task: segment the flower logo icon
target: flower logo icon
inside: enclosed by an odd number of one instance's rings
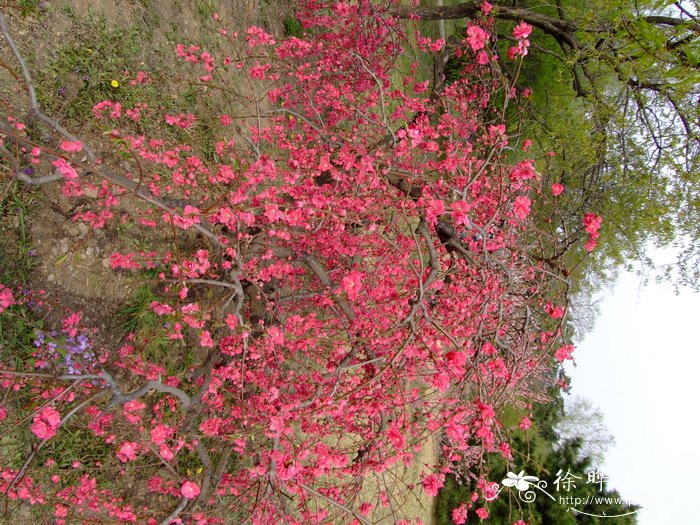
[[[525,491],[529,488],[532,483],[539,481],[539,477],[524,475],[524,470],[517,475],[512,472],[508,472],[506,478],[502,480],[502,485],[508,487],[515,487],[519,491]]]

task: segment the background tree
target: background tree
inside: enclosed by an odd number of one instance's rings
[[[597,442],[599,434],[566,428],[565,420],[581,412],[589,413],[590,405],[584,402],[574,403],[571,416],[564,412],[562,399],[554,394],[554,401],[535,405],[532,411],[532,424],[525,431],[516,428],[512,441],[513,461],[505,461],[503,457],[492,455],[488,458],[490,480],[500,483],[510,472],[517,474],[522,471],[547,482],[545,489],[554,499],[533,488],[532,492],[536,497],[531,501],[521,499],[517,490],[504,489],[495,500],[487,504],[488,523],[511,525],[521,517],[530,525],[581,524],[589,525],[606,523],[613,515],[615,520],[628,525],[636,524],[638,506],[627,504],[613,487],[614,481],[607,478],[594,459],[583,452],[588,449],[598,456],[601,447]],[[450,525],[461,522],[452,512],[456,509],[465,508],[466,523],[480,517],[476,512],[478,506],[472,496],[484,494],[487,486],[476,482],[464,483],[449,476],[439,496],[436,506],[436,520],[439,525]],[[572,475],[571,484],[566,481],[567,472]],[[601,430],[597,422],[591,426]]]
[[[678,244],[682,252],[677,264],[666,273],[679,284],[696,287],[698,280],[698,170],[700,73],[698,67],[700,29],[697,2],[608,2],[559,0],[555,2],[494,2],[491,14],[497,21],[492,31],[504,49],[513,45],[510,28],[521,19],[534,26],[528,60],[523,63],[519,86],[532,89],[531,120],[522,128],[532,135],[542,152],[553,151],[558,154],[539,165],[545,176],[566,186],[567,211],[591,207],[606,216],[605,249],[599,253],[598,268],[602,275],[628,258],[646,260],[645,247],[649,241],[659,245]],[[458,19],[477,24],[481,16],[481,2],[463,2],[448,6],[395,7],[397,15],[425,20]],[[502,70],[510,75],[516,69],[501,61]],[[563,224],[572,221],[562,217]]]
[[[580,397],[567,398],[563,416],[556,426],[556,431],[561,442],[566,442],[580,439],[581,443],[579,449],[579,459],[588,458],[592,466],[601,466],[607,449],[615,444],[614,438],[607,429],[602,412],[588,400]]]

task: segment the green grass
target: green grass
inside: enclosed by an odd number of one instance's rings
[[[32,268],[38,263],[32,252],[30,229],[30,217],[36,203],[35,192],[17,182],[11,182],[6,185],[0,186],[0,282],[9,285],[27,284]]]
[[[18,294],[17,287],[25,286],[30,282],[32,270],[38,262],[32,251],[30,228],[30,215],[36,203],[34,191],[23,186],[16,182],[12,182],[0,188],[0,283],[13,288],[14,294]],[[34,329],[44,325],[25,305],[14,305],[0,315],[0,362],[7,364],[12,363],[17,370],[22,370],[34,349],[33,345]]]
[[[124,28],[112,25],[103,17],[92,15],[85,21],[74,19],[75,36],[56,50],[47,66],[37,76],[40,100],[51,113],[61,113],[71,120],[92,120],[92,108],[97,102],[108,99],[130,106],[147,98],[142,86],[127,86],[127,74],[134,75],[145,46],[151,35],[143,25],[137,24]],[[112,86],[113,81],[119,82],[119,87]]]
[[[157,295],[149,284],[144,284],[135,290],[125,305],[117,315],[122,320],[120,328],[124,336],[133,333],[135,346],[145,360],[158,363],[166,367],[169,373],[182,372],[194,364],[194,355],[190,352],[182,351],[182,342],[169,338],[168,316],[161,316],[155,313],[150,306],[151,302],[162,300],[162,297]]]
[[[303,38],[304,34],[304,30],[301,23],[297,17],[290,16],[283,19],[284,36],[289,37]]]
[[[17,5],[19,8],[21,16],[27,16],[34,15],[39,10],[41,2],[40,0],[18,0]]]

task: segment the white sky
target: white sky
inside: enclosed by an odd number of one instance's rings
[[[595,326],[574,351],[577,367],[566,367],[572,381],[572,394],[587,398],[604,413],[607,426],[617,443],[609,449],[602,470],[609,478],[609,485],[619,490],[622,497],[644,506],[638,515],[640,525],[654,525],[669,523],[676,525],[698,525],[697,494],[697,481],[700,468],[700,406],[700,295],[684,289],[677,297],[671,285],[651,282],[642,287],[639,276],[623,271],[613,289],[605,294]]]

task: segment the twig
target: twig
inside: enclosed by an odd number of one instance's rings
[[[104,376],[93,374],[67,374],[57,375],[46,373],[26,372],[22,372],[11,370],[0,369],[0,376],[8,375],[12,376],[29,377],[45,378],[66,381],[95,380],[104,380]]]
[[[309,493],[314,495],[334,506],[339,509],[344,511],[355,518],[361,523],[368,525],[374,525],[370,521],[361,516],[359,513],[340,503],[326,496],[312,488],[302,483],[300,486]]]
[[[28,67],[27,67],[26,62],[20,53],[14,41],[11,36],[4,16],[0,10],[0,30],[20,65],[30,99],[32,108],[38,108],[38,104],[36,94]]]
[[[38,445],[34,448],[17,474],[5,491],[5,494],[9,496],[10,491],[24,478],[26,472],[36,456],[38,452],[42,449],[44,445],[50,438],[46,438],[41,440]],[[87,404],[93,401],[97,397],[103,393],[101,391],[94,394],[69,411],[61,420],[57,428],[59,428],[64,425],[67,421]]]
[[[326,270],[313,255],[306,255],[301,260],[316,276],[321,282],[325,286],[332,289],[333,285]],[[342,296],[334,295],[334,300],[347,318],[351,323],[355,318],[355,314],[351,306]]]
[[[163,520],[158,525],[168,525],[179,516],[186,507],[189,501],[188,498],[183,497],[177,507]]]
[[[104,368],[101,372],[101,379],[107,381],[110,390],[112,394],[113,399],[109,406],[120,404],[120,405],[132,400],[137,399],[147,394],[152,390],[170,394],[179,398],[186,409],[191,406],[191,400],[190,396],[180,389],[176,387],[172,387],[164,384],[158,381],[149,381],[144,385],[131,393],[125,394],[111,375]]]

